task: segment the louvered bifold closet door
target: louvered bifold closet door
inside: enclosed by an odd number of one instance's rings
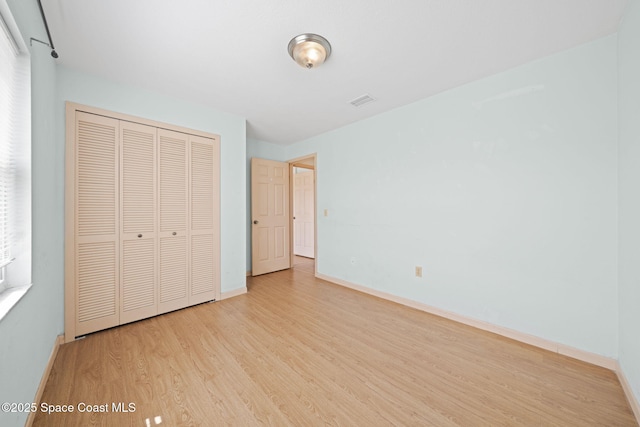
[[[188,211],[188,135],[158,128],[158,159],[159,217],[159,314],[188,306],[189,257],[187,229]]]
[[[220,281],[220,261],[219,198],[219,139],[190,136],[190,209],[189,226],[190,230],[191,274],[191,280],[189,296],[189,304],[195,304],[219,298],[217,294]]]
[[[101,116],[78,112],[75,117],[74,189],[74,232],[75,244],[71,268],[74,273],[73,298],[75,305],[75,337],[119,324],[119,231],[118,151],[119,121]]]
[[[120,167],[121,197],[121,287],[120,322],[121,324],[156,315],[158,310],[157,273],[157,237],[156,155],[156,128],[129,122],[122,121],[120,127],[121,154]]]

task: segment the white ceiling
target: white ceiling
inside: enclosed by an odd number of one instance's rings
[[[317,0],[62,0],[42,0],[60,65],[207,105],[212,108],[246,117],[248,137],[284,145],[290,144],[460,85],[615,32],[628,0]],[[324,65],[314,70],[302,69],[288,56],[287,45],[291,38],[305,31],[321,34],[332,43],[333,53]],[[377,101],[355,109],[348,101],[368,93]]]

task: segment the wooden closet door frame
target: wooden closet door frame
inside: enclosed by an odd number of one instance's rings
[[[83,112],[141,124],[206,138],[213,139],[217,148],[216,157],[219,165],[221,139],[219,135],[187,128],[130,115],[68,101],[65,104],[66,145],[65,156],[65,235],[65,294],[64,298],[65,306],[65,342],[70,342],[76,340],[75,285],[74,259],[75,255],[75,162],[75,130],[76,112]],[[214,300],[220,300],[221,281],[220,268],[221,264],[220,255],[221,250],[220,245],[220,167],[216,171],[217,185],[215,197],[215,205],[219,209],[215,214],[214,229],[216,246],[214,257],[217,268]]]

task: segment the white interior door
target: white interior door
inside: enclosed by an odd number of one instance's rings
[[[314,214],[315,210],[314,201],[314,170],[309,170],[294,175],[294,250],[294,254],[310,258],[314,258],[314,242],[315,238],[314,227]]]
[[[289,164],[280,162],[257,158],[252,158],[251,165],[252,241],[252,276],[290,268],[289,191]]]

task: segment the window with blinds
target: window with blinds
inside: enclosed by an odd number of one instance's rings
[[[29,55],[5,0],[0,0],[0,185],[0,281],[0,318],[8,301],[16,297],[6,298],[12,291],[30,284],[31,280],[31,164],[30,154],[31,138],[30,64]]]

